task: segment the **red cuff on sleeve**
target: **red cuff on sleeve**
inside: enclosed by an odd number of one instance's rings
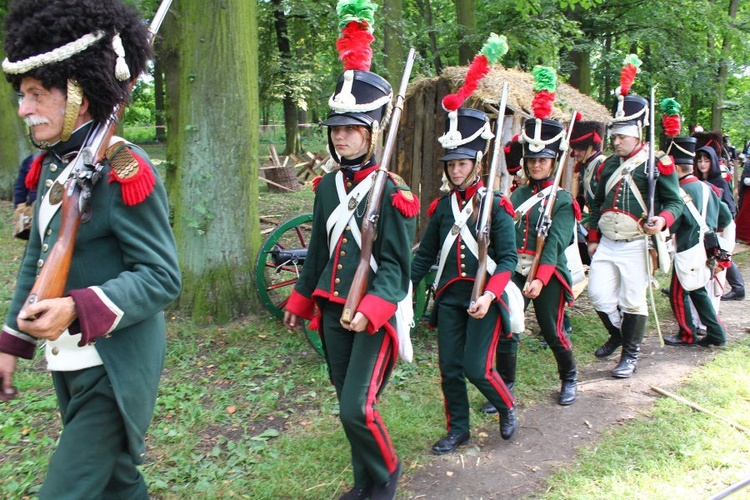
[[[548,284],[553,274],[555,273],[556,267],[554,264],[540,264],[537,270],[535,278],[541,280],[544,285]]]
[[[375,295],[367,294],[360,303],[357,311],[362,313],[368,318],[369,322],[367,328],[367,332],[371,334],[374,333],[384,326],[395,313],[397,309],[397,305],[387,301]]]
[[[316,303],[314,299],[305,297],[295,290],[293,290],[285,305],[285,309],[291,313],[308,320],[312,320],[314,316]]]
[[[599,243],[600,239],[600,233],[595,229],[590,229],[588,233],[586,238],[588,243]]]
[[[78,344],[80,348],[108,333],[114,328],[121,317],[121,313],[115,311],[107,304],[102,299],[92,288],[86,288],[84,289],[72,290],[67,294],[73,298],[78,316],[78,324],[82,337]]]
[[[33,357],[36,344],[24,340],[4,330],[0,334],[0,352],[1,352],[26,359],[32,359]]]
[[[504,271],[499,273],[498,273],[491,276],[485,288],[485,291],[490,291],[496,296],[496,300],[500,298],[506,286],[510,279],[511,275],[511,271]]]
[[[666,211],[662,211],[659,215],[659,216],[664,218],[666,222],[666,224],[665,229],[671,227],[675,220],[674,217],[671,212]]]

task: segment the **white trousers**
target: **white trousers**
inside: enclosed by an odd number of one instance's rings
[[[647,270],[647,249],[645,237],[626,242],[618,242],[603,236],[593,256],[589,272],[588,295],[595,309],[608,315],[614,326],[621,327],[621,313],[648,315],[647,288],[650,282]]]

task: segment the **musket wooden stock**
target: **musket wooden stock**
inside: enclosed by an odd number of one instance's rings
[[[58,237],[35,282],[24,306],[46,299],[63,297],[72,260],[78,230],[84,212],[81,201],[82,188],[76,175],[83,169],[93,167],[89,180],[91,189],[98,178],[106,151],[125,108],[124,102],[115,106],[108,119],[95,125],[87,138],[76,159],[80,166],[74,167],[64,189],[61,209],[61,222]],[[149,43],[152,44],[173,0],[163,0],[154,16],[149,28]],[[82,161],[82,155],[86,152],[91,152],[91,157],[86,162]],[[130,82],[130,92],[139,78],[134,78]]]
[[[540,264],[541,257],[546,241],[548,231],[552,221],[552,215],[563,174],[567,162],[569,149],[570,140],[575,122],[577,111],[573,110],[572,117],[566,135],[563,155],[561,156],[552,186],[552,190],[547,198],[543,213],[539,220],[535,248],[535,255],[530,267],[524,286],[525,291],[535,278]]]
[[[67,182],[72,184],[72,194],[67,195],[68,185],[65,189],[66,193],[63,198],[62,205],[62,217],[60,225],[58,240],[53,246],[48,257],[27,298],[25,305],[30,305],[45,299],[61,297],[64,293],[71,262],[77,234],[81,219],[79,208],[80,190],[75,183],[75,178]]]
[[[487,265],[488,251],[492,220],[492,205],[494,201],[494,185],[497,175],[498,167],[508,175],[502,142],[502,135],[505,112],[507,105],[508,83],[504,81],[496,122],[495,140],[489,174],[481,212],[478,222],[477,238],[478,248],[478,265],[470,300],[470,304],[474,304],[484,292],[487,279]]]
[[[415,50],[411,48],[407,57],[404,71],[392,113],[390,125],[379,168],[374,177],[373,182],[361,228],[362,240],[360,259],[342,312],[341,321],[347,324],[351,323],[358,307],[368,288],[370,265],[373,244],[376,237],[377,222],[380,214],[380,209],[387,179],[387,166],[390,160],[395,145],[406,92],[410,76],[416,56]]]

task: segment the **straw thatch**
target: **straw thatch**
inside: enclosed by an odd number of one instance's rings
[[[442,154],[442,148],[436,139],[445,131],[445,112],[442,106],[443,96],[454,92],[463,84],[467,67],[448,67],[440,77],[418,79],[410,84],[399,129],[398,140],[389,169],[399,174],[422,200],[422,207],[418,222],[417,235],[419,240],[427,224],[426,213],[430,202],[441,193],[443,166],[439,159]],[[478,89],[462,106],[481,110],[489,115],[495,127],[503,82],[509,82],[509,93],[506,112],[502,124],[502,139],[504,143],[521,131],[524,121],[532,116],[533,86],[533,75],[519,70],[498,67],[493,68],[479,84]],[[564,123],[569,121],[574,110],[580,112],[584,120],[594,120],[609,124],[611,119],[607,108],[567,84],[559,84],[556,91],[557,97],[551,117]],[[573,187],[572,169],[568,169],[562,186]]]
[[[507,105],[510,110],[521,115],[525,118],[530,118],[533,114],[531,105],[534,95],[533,85],[534,81],[532,74],[516,69],[508,69],[496,65],[485,78],[480,81],[477,89],[471,97],[464,103],[464,107],[471,107],[480,109],[489,105],[493,110],[499,101],[504,81],[509,83],[509,93]],[[603,122],[608,125],[612,118],[607,108],[590,97],[583,94],[573,87],[564,83],[559,83],[556,92],[557,99],[554,106],[551,118],[562,122],[569,121],[573,110],[579,111],[582,115],[584,120],[591,120]],[[417,80],[410,85],[407,98],[424,91],[426,88],[434,86],[439,78],[447,80],[451,92],[455,92],[463,83],[466,75],[467,67],[447,67],[440,77],[424,78]]]

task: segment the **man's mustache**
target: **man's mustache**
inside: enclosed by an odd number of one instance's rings
[[[49,124],[50,122],[49,120],[43,117],[37,116],[32,116],[34,115],[26,117],[25,116],[24,122],[25,120],[26,125],[30,127],[40,125]]]

